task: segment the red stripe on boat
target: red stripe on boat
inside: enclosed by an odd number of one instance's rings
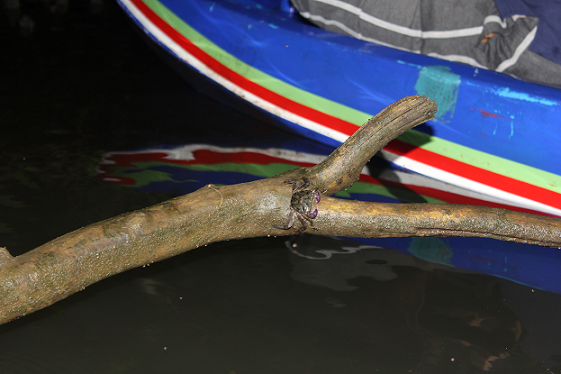
[[[480,183],[536,201],[556,207],[561,207],[561,195],[555,192],[518,180],[496,173],[461,162],[404,142],[398,140],[394,140],[385,147],[386,150],[396,154],[405,156],[428,165],[438,165],[438,168],[456,175],[467,177],[472,180]]]

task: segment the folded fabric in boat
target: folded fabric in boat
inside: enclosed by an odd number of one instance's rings
[[[561,64],[561,24],[560,20],[561,14],[561,0],[552,0],[548,1],[540,0],[495,0],[495,3],[503,19],[522,14],[539,18],[538,29],[535,38],[528,49],[558,64]]]
[[[379,44],[458,62],[513,75],[523,79],[553,86],[561,86],[561,65],[533,52],[529,48],[536,36],[540,20],[533,16],[514,14],[505,19],[502,18],[493,0],[291,0],[301,15],[320,27]]]

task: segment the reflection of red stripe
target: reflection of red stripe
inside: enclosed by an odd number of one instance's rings
[[[180,165],[210,165],[224,163],[256,164],[261,165],[267,165],[272,163],[289,164],[299,166],[312,166],[316,163],[293,161],[253,152],[235,152],[231,153],[217,152],[210,150],[201,149],[193,151],[194,160],[171,159],[167,158],[170,154],[163,152],[150,152],[119,154],[113,154],[106,161],[113,162],[107,166],[117,165],[121,167],[136,167],[135,163],[158,162]]]
[[[395,140],[386,146],[386,150],[396,154],[405,156],[428,165],[438,165],[438,168],[456,175],[463,176],[486,185],[524,197],[534,201],[538,201],[556,207],[561,207],[561,195],[555,192],[538,187],[522,181],[511,178],[452,159],[440,155],[401,141]]]
[[[193,152],[196,160],[189,163],[198,164],[238,163],[247,163],[263,165],[274,163],[289,164],[301,166],[314,166],[316,163],[302,162],[294,161],[275,157],[259,153],[249,152],[241,152],[229,153],[215,152],[208,150],[198,150]]]
[[[140,0],[132,0],[136,7],[155,25],[189,53],[205,64],[210,69],[240,87],[271,103],[300,116],[350,136],[357,129],[356,125],[298,103],[265,88],[251,81],[222,64],[192,43],[158,16]],[[549,205],[561,208],[561,194],[495,173],[464,163],[446,157],[403,142],[394,140],[385,147],[386,150],[441,169],[501,190]]]
[[[232,162],[240,164],[246,164],[265,165],[273,163],[290,164],[297,166],[312,166],[312,163],[290,161],[261,154],[250,152],[223,153],[206,150],[193,151],[196,160],[174,160],[166,159],[167,154],[163,152],[154,153],[114,154],[109,159],[115,164],[100,165],[99,169],[103,172],[98,178],[110,183],[129,185],[135,185],[136,181],[132,178],[120,176],[112,176],[112,166],[127,167],[136,167],[135,163],[150,162],[163,163],[181,165],[209,165]],[[393,188],[404,189],[408,189],[417,194],[438,199],[448,203],[457,204],[480,205],[502,208],[529,213],[545,214],[531,210],[487,201],[456,194],[429,187],[404,184],[383,180],[376,179],[369,175],[362,174],[359,180],[365,183],[377,185],[388,185]]]

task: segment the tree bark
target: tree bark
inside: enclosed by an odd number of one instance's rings
[[[303,227],[297,220],[291,229],[283,230],[272,225],[283,226],[291,213],[292,187],[283,181],[308,179],[311,185],[308,189],[316,189],[323,197],[317,205],[318,215],[305,231],[311,234],[354,237],[436,236],[477,236],[561,248],[561,219],[514,212],[495,208],[438,204],[386,204],[344,200],[327,197],[340,190],[350,187],[357,179],[366,162],[388,142],[410,128],[434,118],[437,106],[429,98],[414,96],[405,98],[393,104],[371,119],[321,163],[313,167],[292,170],[273,177],[249,183],[218,187],[210,184],[194,192],[151,207],[118,216],[71,232],[20,256],[12,257],[5,248],[0,248],[0,323],[4,323],[50,305],[94,283],[123,271],[155,262],[214,242],[251,237],[293,235]]]

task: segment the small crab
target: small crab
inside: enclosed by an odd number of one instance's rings
[[[316,189],[305,189],[311,185],[309,181],[306,177],[303,177],[301,181],[295,180],[288,180],[283,182],[283,184],[293,184],[293,192],[290,207],[290,211],[287,223],[283,226],[272,224],[274,227],[285,230],[290,229],[293,225],[296,217],[298,218],[302,225],[298,232],[300,233],[308,228],[307,220],[312,226],[312,220],[316,218],[318,211],[316,207],[317,203],[319,203],[321,198]]]

